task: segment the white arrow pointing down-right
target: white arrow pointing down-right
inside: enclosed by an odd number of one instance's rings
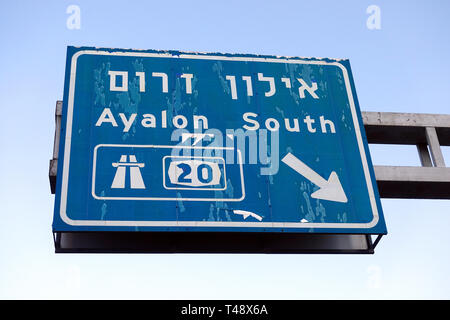
[[[312,198],[345,203],[348,201],[339,179],[335,171],[332,172],[327,181],[323,178],[299,159],[290,153],[289,153],[281,160],[286,164],[310,181],[319,187],[320,189],[311,194]]]

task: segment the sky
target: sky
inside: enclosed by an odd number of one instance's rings
[[[360,106],[365,111],[450,114],[450,86],[450,19],[450,2],[446,0],[416,1],[347,0],[339,1],[181,1],[1,1],[0,6],[0,37],[2,45],[0,64],[0,299],[361,299],[450,299],[450,213],[450,201],[382,199],[388,233],[379,244],[374,255],[320,255],[290,254],[286,255],[158,254],[55,254],[51,230],[54,201],[48,182],[48,167],[53,147],[55,102],[63,97],[66,51],[67,45],[210,52],[244,53],[309,57],[349,58],[351,64]],[[373,162],[378,165],[421,165],[414,146],[371,146],[370,148]],[[366,21],[372,17],[366,10],[373,4],[380,9],[378,29]],[[81,23],[73,25],[71,5],[79,9]],[[443,148],[445,160],[450,164],[450,149]]]

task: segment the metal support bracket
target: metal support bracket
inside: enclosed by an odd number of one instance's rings
[[[450,146],[450,115],[370,112],[363,112],[363,118],[368,142],[376,144],[393,144],[416,145],[420,161],[422,166],[413,167],[409,166],[374,166],[375,174],[380,194],[384,198],[444,199],[450,199],[450,168],[446,168],[441,146]]]
[[[61,128],[62,106],[62,101],[57,101],[55,109],[55,134],[54,139],[53,156],[49,164],[49,176],[51,192],[53,194],[55,193],[56,185],[57,168],[59,151],[60,136]]]

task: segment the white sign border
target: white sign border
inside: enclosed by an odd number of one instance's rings
[[[376,226],[379,220],[379,215],[375,196],[364,146],[348,73],[346,68],[340,62],[329,62],[322,60],[309,60],[278,58],[246,57],[230,56],[217,56],[186,54],[174,55],[167,53],[134,52],[94,50],[80,50],[72,56],[70,71],[69,90],[67,105],[66,130],[60,205],[60,217],[66,224],[74,226],[96,226],[153,227],[240,227],[247,228],[251,227],[262,228],[301,228],[305,229],[314,228],[359,229],[368,229]],[[333,223],[271,222],[201,221],[139,221],[105,220],[74,220],[68,217],[66,210],[70,159],[70,155],[73,113],[77,60],[82,55],[128,56],[141,57],[211,60],[234,61],[261,62],[324,65],[336,66],[341,69],[343,74],[359,149],[373,215],[372,221],[365,223]]]

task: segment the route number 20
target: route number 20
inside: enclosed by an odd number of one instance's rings
[[[171,185],[174,185],[175,189],[177,185],[188,187],[195,189],[199,187],[212,187],[221,184],[222,178],[222,173],[220,169],[218,161],[210,161],[195,159],[179,159],[171,161],[168,170],[168,175]]]

